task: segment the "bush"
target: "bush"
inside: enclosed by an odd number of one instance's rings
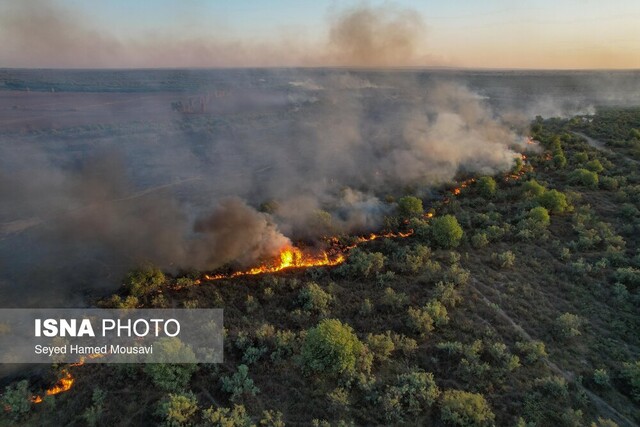
[[[482,232],[476,232],[471,238],[471,243],[474,248],[482,248],[488,245],[489,241],[486,233]]]
[[[640,403],[640,360],[630,363],[624,363],[622,371],[622,376],[625,381],[630,389],[632,398],[638,403]]]
[[[380,361],[385,361],[389,359],[389,357],[395,348],[395,345],[391,336],[391,332],[387,331],[386,333],[382,334],[368,334],[367,339],[367,344],[372,353],[374,357]]]
[[[494,423],[494,415],[489,405],[481,394],[467,392],[459,390],[446,390],[443,394],[440,405],[441,417],[444,422],[459,426],[492,426]]]
[[[123,286],[130,295],[135,297],[139,297],[151,292],[159,289],[166,282],[166,278],[162,271],[152,266],[148,265],[130,272],[127,277]]]
[[[586,163],[586,169],[596,173],[601,173],[604,169],[603,165],[601,163],[597,158]]]
[[[440,301],[436,300],[431,300],[425,305],[424,310],[428,313],[433,320],[435,326],[438,327],[444,325],[446,325],[449,321],[448,313],[446,308]]]
[[[367,370],[371,364],[366,360],[366,350],[364,345],[358,338],[351,327],[336,319],[324,319],[315,328],[311,328],[307,333],[302,346],[301,357],[303,368],[306,373],[316,373],[329,375],[334,377],[354,374],[359,366]]]
[[[0,399],[0,401],[2,408],[9,416],[14,421],[18,421],[30,411],[31,407],[31,395],[28,388],[28,380],[22,380],[23,381],[7,386]]]
[[[422,200],[412,196],[406,196],[398,199],[398,214],[404,218],[408,218],[422,215],[423,211],[424,211],[423,207]]]
[[[434,329],[434,321],[433,319],[427,310],[419,308],[410,307],[408,310],[408,326],[417,333],[424,337]]]
[[[381,271],[384,267],[385,257],[380,252],[372,253],[366,252],[358,248],[354,248],[351,252],[347,260],[347,262],[340,266],[336,271],[342,275],[354,278],[364,277],[365,278],[370,277]]]
[[[211,407],[205,410],[202,417],[205,424],[218,427],[251,427],[254,425],[245,408],[243,405],[234,405],[233,409],[227,408],[215,408]]]
[[[146,364],[144,368],[145,373],[150,377],[154,384],[163,390],[173,392],[183,390],[189,382],[193,374],[197,369],[197,365],[193,363],[183,363],[179,364],[167,363],[153,363],[151,364]],[[164,354],[173,359],[190,360],[195,360],[195,356],[192,350],[176,338],[159,340],[154,346],[162,348],[157,353]]]
[[[192,392],[182,394],[169,394],[168,398],[161,402],[156,413],[158,415],[163,419],[163,426],[176,427],[191,425],[191,420],[196,413],[198,409],[196,397]]]
[[[568,208],[568,204],[566,198],[564,194],[556,190],[548,190],[538,197],[538,201],[540,205],[546,208],[553,213],[561,213],[565,212]]]
[[[582,319],[578,316],[574,314],[570,313],[564,313],[556,319],[555,326],[557,335],[563,338],[571,338],[581,335],[580,328],[582,324]]]
[[[333,298],[330,294],[324,291],[320,286],[315,283],[309,283],[299,292],[298,299],[298,303],[302,308],[303,310],[310,311],[314,311],[323,314],[326,312]]]
[[[523,356],[526,363],[532,364],[543,358],[547,357],[546,349],[544,343],[540,341],[529,341],[525,342],[517,342],[515,346],[517,351]]]
[[[617,268],[614,274],[614,278],[617,283],[621,283],[632,289],[640,286],[640,270],[632,267]]]
[[[477,184],[479,192],[482,196],[486,198],[490,198],[494,196],[496,192],[497,186],[496,181],[491,177],[487,176],[483,176],[478,180]]]
[[[559,169],[561,169],[565,167],[567,163],[567,160],[564,154],[565,153],[558,153],[553,156],[553,162],[555,167]]]
[[[546,191],[545,187],[538,183],[535,179],[531,179],[523,184],[522,189],[524,194],[529,197],[538,197]]]
[[[444,248],[452,248],[458,246],[463,235],[463,231],[455,216],[451,215],[444,215],[444,216],[433,219],[430,229],[430,234],[433,241],[437,246]]]
[[[456,289],[453,283],[438,282],[436,286],[435,292],[435,296],[446,306],[452,308],[456,306],[462,299],[459,293]]]
[[[501,268],[511,268],[515,265],[515,261],[516,257],[511,251],[506,251],[501,253],[493,253],[491,257],[493,263],[497,266]]]
[[[580,168],[573,171],[569,176],[569,182],[573,184],[582,185],[594,189],[598,187],[598,174],[586,169]]]
[[[272,410],[264,410],[261,419],[258,424],[262,427],[285,427],[285,423],[283,419],[283,415],[281,412]]]
[[[608,387],[610,384],[610,380],[609,375],[606,369],[596,369],[593,374],[593,379],[595,384],[601,387]]]
[[[398,421],[402,422],[407,415],[411,416],[414,421],[416,416],[434,404],[440,395],[440,391],[435,382],[433,374],[417,370],[404,374],[398,375],[394,385],[388,387],[381,399],[381,403],[387,421]]]
[[[536,207],[531,209],[528,214],[528,218],[537,224],[546,227],[550,224],[550,218],[548,210],[544,207],[540,206],[541,207]]]
[[[237,367],[237,372],[230,376],[221,377],[222,390],[231,394],[230,400],[235,401],[243,396],[248,395],[254,396],[259,392],[259,388],[255,387],[253,380],[248,376],[248,366],[242,364]]]

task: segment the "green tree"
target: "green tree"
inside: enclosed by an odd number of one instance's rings
[[[483,176],[478,180],[477,184],[479,193],[485,198],[489,198],[493,197],[496,193],[497,185],[495,180],[491,177],[487,176]]]
[[[444,422],[454,425],[463,427],[470,426],[490,426],[494,425],[494,415],[489,405],[481,394],[467,392],[459,390],[446,390],[443,394],[440,404],[441,417]]]
[[[196,363],[182,363],[178,364],[172,363],[150,363],[145,365],[144,370],[145,372],[157,386],[164,390],[173,392],[182,390],[186,387],[197,368]],[[154,349],[161,358],[165,357],[171,360],[195,361],[195,356],[192,350],[186,346],[177,338],[160,339],[155,345]]]
[[[597,173],[583,168],[580,168],[573,171],[569,176],[569,182],[573,184],[585,186],[591,188],[597,188],[599,180]]]
[[[586,163],[586,169],[596,173],[600,173],[604,171],[604,168],[602,164],[597,158]]]
[[[522,191],[527,195],[531,197],[538,197],[543,194],[546,190],[544,186],[538,183],[535,179],[531,179],[523,184]]]
[[[302,346],[301,355],[303,368],[306,373],[318,373],[333,376],[350,375],[355,373],[359,365],[363,365],[367,371],[370,366],[370,361],[362,364],[366,350],[365,346],[358,338],[351,327],[337,319],[324,319],[315,327],[308,331]]]
[[[536,207],[531,209],[528,214],[528,218],[536,224],[546,227],[550,224],[550,218],[548,210],[544,207],[540,206],[541,207]]]
[[[422,200],[413,196],[406,196],[398,199],[398,214],[404,218],[408,218],[421,215],[424,211],[423,207]]]
[[[458,246],[464,233],[455,216],[451,215],[443,215],[445,216],[438,217],[433,220],[430,229],[430,234],[433,241],[437,246],[444,248],[452,248]]]
[[[568,203],[564,194],[554,189],[554,190],[545,191],[542,195],[538,196],[538,201],[543,207],[547,208],[550,212],[555,213],[561,213],[565,212],[568,208]]]
[[[434,404],[440,395],[440,391],[435,382],[433,374],[418,370],[396,376],[395,384],[388,386],[384,394],[381,399],[381,405],[385,413],[385,417],[388,422],[398,421],[402,422],[407,415],[414,417],[427,409]]]
[[[193,393],[190,392],[182,394],[169,394],[168,398],[163,400],[160,404],[156,412],[163,420],[163,425],[170,427],[178,427],[190,425],[192,424],[192,420],[198,409],[196,396]]]
[[[253,381],[249,376],[248,366],[242,364],[238,366],[236,373],[230,376],[221,377],[222,390],[231,394],[231,400],[235,401],[243,396],[248,395],[255,396],[260,390],[255,386]]]
[[[24,417],[31,409],[31,395],[29,391],[27,379],[7,386],[0,399],[1,409],[5,411],[13,421],[17,421]]]
[[[244,406],[242,405],[234,405],[233,409],[221,407],[222,408],[217,408],[211,407],[203,411],[202,417],[205,425],[207,426],[220,427],[252,427],[254,426]]]
[[[324,291],[320,286],[312,282],[306,285],[300,292],[298,296],[298,303],[305,311],[315,311],[321,314],[326,312],[333,298],[330,294]]]
[[[151,265],[147,265],[132,271],[128,274],[123,286],[128,291],[131,296],[138,297],[142,296],[148,293],[159,289],[166,282],[166,278],[162,271]]]

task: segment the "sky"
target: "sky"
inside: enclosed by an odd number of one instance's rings
[[[0,0],[0,67],[79,68],[300,66],[447,67],[561,69],[619,69],[640,68],[640,2],[635,0],[510,0],[448,0],[344,1],[328,0],[91,0]]]

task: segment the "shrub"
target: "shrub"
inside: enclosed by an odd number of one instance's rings
[[[164,420],[163,425],[171,427],[177,427],[191,425],[191,420],[197,411],[198,407],[196,397],[192,392],[182,394],[169,394],[168,398],[161,402],[156,413],[158,415]]]
[[[197,369],[197,365],[193,363],[183,363],[179,364],[167,363],[154,363],[150,364],[146,364],[144,368],[145,372],[157,386],[163,390],[173,392],[183,390],[189,382],[193,374]],[[195,356],[192,350],[176,338],[159,340],[155,345],[156,351],[160,354],[165,354],[170,358],[174,360],[195,360]]]
[[[428,311],[423,309],[411,307],[408,310],[408,326],[416,332],[423,336],[427,335],[429,332],[433,331],[434,327],[434,321]]]
[[[446,306],[452,308],[456,306],[462,299],[459,293],[456,289],[453,283],[438,282],[436,286],[435,292],[435,296]]]
[[[307,333],[302,346],[301,357],[303,368],[306,373],[318,373],[333,376],[350,375],[355,373],[360,364],[368,371],[364,344],[358,338],[350,326],[336,319],[324,319],[315,327],[310,329]]]
[[[106,394],[103,390],[98,387],[93,389],[92,400],[92,405],[86,409],[82,414],[82,418],[84,419],[88,426],[93,427],[98,425],[102,416],[104,409],[104,402]]]
[[[561,169],[565,167],[567,163],[567,160],[564,154],[564,153],[561,152],[556,154],[553,157],[553,162],[555,167],[559,169]]]
[[[3,408],[2,408],[9,416],[14,421],[18,421],[30,411],[31,407],[31,396],[28,387],[28,380],[22,380],[20,382],[7,386],[0,399],[0,402]]]
[[[345,263],[336,270],[340,273],[345,276],[356,278],[357,277],[370,277],[381,271],[384,267],[385,257],[380,252],[373,253],[369,253],[355,247],[351,252],[346,263]]]
[[[496,192],[497,185],[495,180],[491,177],[487,176],[483,176],[478,180],[477,184],[479,192],[483,197],[490,198],[494,196]]]
[[[233,409],[227,408],[215,408],[211,407],[203,411],[203,421],[208,425],[219,427],[252,427],[253,425],[252,421],[243,405],[234,405]]]
[[[574,314],[570,313],[564,313],[558,317],[555,322],[556,332],[561,338],[570,338],[575,337],[581,334],[580,329],[582,323],[582,319],[578,316]]]
[[[630,389],[632,398],[638,403],[640,403],[640,360],[634,362],[628,363],[624,363],[622,371],[622,376],[625,381]]]
[[[548,210],[544,207],[540,206],[541,207],[536,207],[531,209],[528,214],[528,218],[533,221],[537,224],[547,227],[550,223],[550,218]]]
[[[236,372],[230,376],[221,377],[222,390],[231,394],[230,400],[234,401],[245,395],[255,396],[259,392],[259,388],[255,387],[253,380],[248,376],[248,367],[242,363],[238,367]]]
[[[152,266],[148,265],[132,271],[128,274],[123,286],[131,296],[138,297],[142,296],[148,293],[159,289],[166,282],[166,278],[162,271]]]
[[[616,282],[621,283],[629,287],[634,288],[640,286],[640,269],[629,267],[617,268],[614,274],[614,278]]]
[[[418,370],[403,374],[397,376],[396,380],[394,385],[388,387],[381,399],[381,404],[384,411],[387,421],[403,421],[407,415],[414,417],[427,409],[434,404],[440,395],[440,391],[436,384],[432,373],[429,373]]]
[[[405,306],[408,302],[408,297],[405,293],[399,292],[401,293],[396,292],[392,287],[386,287],[381,300],[382,305],[396,310],[401,308]]]
[[[596,369],[593,374],[593,379],[595,384],[602,387],[608,387],[610,384],[610,380],[609,375],[606,369]]]
[[[601,173],[604,169],[603,165],[601,163],[597,158],[586,163],[586,169],[596,173]]]
[[[384,361],[388,360],[395,347],[390,331],[385,332],[387,333],[381,334],[368,334],[367,339],[367,344],[373,355],[376,358],[380,361]]]
[[[452,248],[458,246],[463,235],[463,231],[454,215],[443,215],[445,216],[435,218],[432,222],[430,229],[431,238],[436,245],[443,248]]]
[[[493,253],[491,258],[493,263],[497,266],[501,268],[511,268],[515,265],[515,261],[516,257],[511,251],[506,251],[501,253]]]
[[[522,189],[524,194],[529,197],[537,197],[541,195],[546,191],[545,187],[538,183],[535,179],[531,179],[523,184]]]
[[[441,417],[444,422],[459,426],[490,426],[494,424],[494,415],[489,405],[481,394],[467,392],[459,390],[446,390],[443,394],[440,405]]]
[[[569,176],[569,182],[573,184],[582,185],[591,188],[597,188],[598,184],[598,174],[586,169],[580,168],[573,171]]]
[[[517,342],[515,346],[517,351],[519,351],[524,358],[525,362],[529,364],[532,364],[543,358],[547,357],[546,349],[544,343],[540,341],[529,341],[525,342]]]
[[[318,285],[312,282],[308,284],[299,292],[298,299],[298,303],[302,308],[303,310],[310,311],[314,311],[322,314],[326,312],[333,298],[330,294],[326,292]]]
[[[436,300],[431,300],[425,305],[424,309],[429,315],[433,320],[435,326],[438,327],[447,324],[449,321],[448,313],[446,308],[440,301]]]
[[[420,216],[424,211],[423,207],[422,200],[412,196],[406,196],[398,199],[398,214],[404,218],[408,218],[416,216]]]
[[[471,243],[474,248],[482,248],[488,245],[489,241],[486,233],[482,232],[476,232],[471,238]]]
[[[264,410],[262,416],[259,422],[260,427],[285,427],[285,423],[283,419],[283,415],[281,412],[273,410]]]
[[[538,201],[540,205],[546,208],[553,213],[561,213],[565,212],[568,208],[568,204],[566,198],[564,194],[556,190],[549,190],[538,196]]]

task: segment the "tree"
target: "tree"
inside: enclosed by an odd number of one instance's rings
[[[308,331],[302,346],[301,355],[303,368],[306,373],[318,373],[333,376],[350,375],[355,373],[360,362],[364,361],[366,349],[364,345],[358,338],[351,327],[337,319],[324,319],[315,327]],[[364,366],[367,371],[370,366],[370,361],[365,361]]]
[[[211,407],[203,411],[202,418],[206,425],[218,427],[250,427],[254,426],[251,419],[243,405],[234,405],[233,409],[221,407],[222,408],[217,408]]]
[[[164,421],[162,425],[170,427],[177,427],[191,425],[191,420],[197,411],[198,407],[196,397],[193,393],[189,392],[184,394],[169,394],[168,398],[162,401],[159,406],[156,414],[162,417]]]
[[[529,211],[528,218],[536,224],[546,227],[550,224],[550,218],[548,210],[544,207],[540,207],[533,208]]]
[[[531,179],[523,184],[523,192],[527,195],[533,197],[537,197],[543,194],[546,190],[544,186],[538,183],[535,179]]]
[[[443,394],[440,405],[442,420],[450,424],[463,427],[468,426],[490,426],[494,425],[494,415],[489,405],[481,394],[467,392],[459,390],[446,390]]]
[[[197,364],[185,362],[195,361],[195,356],[192,350],[186,346],[177,338],[160,339],[155,345],[157,354],[165,356],[172,360],[184,360],[185,363],[154,363],[146,364],[144,370],[145,372],[157,386],[166,391],[176,391],[183,390],[189,382],[193,374],[197,369]]]
[[[411,196],[406,196],[398,199],[398,212],[401,217],[408,218],[421,215],[424,211],[422,201],[418,198]]]
[[[546,208],[553,213],[561,213],[565,212],[568,208],[568,203],[564,194],[554,189],[545,192],[538,197],[538,201],[542,206]]]
[[[150,265],[146,265],[129,273],[123,286],[124,286],[131,296],[139,297],[158,289],[166,282],[166,278],[162,271],[157,268]]]
[[[30,399],[31,395],[28,388],[28,380],[22,380],[20,382],[7,386],[0,399],[1,409],[8,413],[8,414],[13,421],[18,421],[25,415],[28,413],[31,407],[31,403]]]
[[[424,411],[434,404],[440,395],[440,391],[435,382],[433,374],[418,370],[403,374],[398,375],[394,385],[388,386],[384,394],[381,399],[381,403],[384,410],[387,421],[403,421],[406,415],[417,415]]]
[[[433,220],[430,229],[431,238],[436,245],[445,248],[452,248],[458,246],[463,235],[463,231],[455,216],[451,215],[443,215],[445,216],[438,217]]]
[[[315,311],[321,314],[326,312],[333,298],[330,294],[326,292],[318,285],[312,282],[306,285],[300,292],[298,296],[298,304],[300,304],[303,310],[310,311]]]
[[[569,182],[573,184],[582,185],[591,188],[597,188],[599,180],[597,173],[583,168],[580,168],[573,171],[569,176]]]
[[[497,186],[496,181],[492,177],[484,176],[479,179],[477,183],[479,192],[482,196],[486,198],[490,198],[494,196],[496,192]]]
[[[586,169],[596,173],[600,173],[604,171],[604,168],[602,164],[597,158],[586,163]]]
[[[231,400],[234,401],[245,395],[255,396],[260,391],[259,388],[255,387],[253,380],[248,376],[248,367],[243,364],[238,366],[237,372],[230,376],[221,377],[222,390],[231,394]]]

